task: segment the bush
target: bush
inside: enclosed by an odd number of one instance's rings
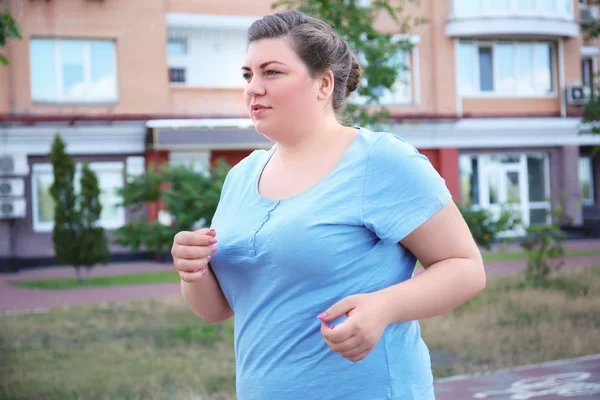
[[[498,240],[499,236],[502,232],[513,230],[518,228],[521,224],[521,217],[519,212],[509,207],[503,207],[498,218],[495,219],[492,213],[486,209],[477,209],[469,205],[457,204],[458,207],[469,228],[476,243],[485,249],[490,250],[492,244]]]
[[[559,270],[564,264],[565,248],[565,238],[564,234],[555,223],[545,225],[533,225],[527,228],[527,236],[520,245],[528,252],[528,264],[525,272],[527,281],[535,286],[539,286],[549,279],[552,273]],[[562,214],[561,208],[557,208],[552,211],[559,221]]]
[[[158,202],[163,204],[162,212],[158,220],[148,221],[145,216],[131,222],[115,231],[116,243],[130,248],[135,251],[146,250],[154,252],[160,257],[169,253],[176,233],[183,230],[192,230],[197,227],[208,226],[216,210],[225,178],[230,168],[226,163],[221,162],[209,173],[196,172],[184,166],[166,167],[158,171],[148,170],[145,175],[130,178],[125,187],[119,191],[123,206],[127,207],[134,211],[138,210],[148,203]]]

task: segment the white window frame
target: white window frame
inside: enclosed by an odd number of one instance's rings
[[[480,70],[478,49],[482,47],[492,47],[493,77],[494,91],[482,91],[479,89],[472,92],[462,92],[461,87],[460,76],[461,60],[458,60],[458,68],[456,73],[459,95],[463,98],[553,98],[557,97],[556,66],[557,52],[553,41],[503,41],[505,40],[491,41],[466,40],[458,42],[456,58],[459,58],[459,51],[461,44],[470,44],[474,45],[477,51],[475,62],[473,66],[474,72],[471,79],[474,87],[480,87]],[[550,71],[553,89],[551,92],[544,94],[532,94],[513,92],[498,92],[498,60],[496,56],[496,44],[513,44],[513,63],[514,71],[518,71],[516,53],[516,49],[519,44],[526,44],[531,45],[542,44],[546,44],[550,46],[551,56]]]
[[[108,39],[98,39],[84,40],[59,38],[33,37],[31,41],[48,41],[53,43],[54,51],[55,83],[56,89],[55,98],[51,100],[45,99],[36,99],[33,94],[33,86],[30,91],[32,98],[32,102],[42,104],[113,104],[118,103],[119,99],[118,76],[118,67],[116,43],[112,40]],[[91,44],[94,42],[113,42],[114,54],[114,63],[113,68],[115,75],[114,97],[110,98],[102,98],[94,97],[93,94],[89,94],[89,88],[91,84],[91,72],[92,68],[91,61]],[[83,42],[84,46],[83,62],[84,74],[84,81],[86,95],[82,98],[71,98],[65,95],[63,86],[62,67],[62,49],[61,42],[74,41]],[[30,69],[30,77],[32,72]]]
[[[54,222],[42,221],[38,221],[39,211],[39,206],[37,194],[37,182],[36,175],[40,173],[43,174],[53,174],[53,168],[51,163],[37,163],[32,165],[31,180],[32,217],[33,225],[34,232],[49,232],[53,230]],[[123,180],[120,187],[124,185],[124,169],[125,167],[123,162],[90,162],[89,164],[91,169],[98,174],[104,171],[118,172],[123,176]],[[125,207],[117,207],[117,219],[108,221],[100,219],[99,225],[108,230],[113,230],[124,226],[126,222]],[[76,164],[75,183],[80,181],[82,163],[78,162]]]
[[[594,159],[588,155],[581,155],[580,158],[586,158],[590,160],[589,168],[590,184],[590,199],[584,199],[581,196],[581,203],[584,205],[595,205],[595,199],[594,182],[595,184],[594,175]],[[581,188],[581,181],[579,177],[578,184]],[[578,167],[579,165],[579,159],[578,161]]]
[[[582,50],[581,60],[580,63],[591,60],[592,68],[590,79],[592,88],[596,89],[593,87],[598,86],[598,54],[592,55],[584,54]],[[582,84],[584,84],[583,80],[584,78],[582,75]]]
[[[511,155],[519,157],[519,161],[515,163],[514,168],[519,170],[522,178],[526,184],[522,185],[520,194],[521,200],[521,207],[523,222],[527,227],[530,223],[530,209],[543,209],[547,211],[546,216],[546,222],[550,223],[552,217],[550,213],[551,209],[551,188],[549,154],[544,152],[505,152],[483,153],[462,153],[458,156],[476,157],[478,161],[477,178],[479,204],[472,204],[474,209],[489,208],[489,182],[486,174],[487,170],[485,165],[489,156],[498,156]],[[542,156],[544,161],[544,184],[546,201],[529,201],[529,191],[527,161],[527,156]]]
[[[491,2],[494,0],[479,0],[482,6],[481,11],[469,12],[462,14],[457,13],[457,3],[466,0],[453,0],[452,5],[452,14],[454,18],[477,17],[503,17],[501,16],[512,17],[517,16],[521,17],[525,16],[551,18],[556,19],[573,20],[574,11],[573,2],[566,0],[554,0],[556,4],[556,12],[543,12],[542,7],[542,0],[536,0],[536,5],[535,10],[531,11],[525,10],[520,10],[518,7],[518,0],[508,0],[510,4],[508,10],[504,11],[496,11],[491,8]],[[569,4],[566,14],[564,11],[560,11],[563,4]]]
[[[404,72],[406,76],[406,80],[408,97],[402,97],[396,92],[389,93],[390,100],[386,101],[380,96],[378,104],[386,106],[412,106],[420,104],[420,76],[419,49],[420,37],[416,35],[408,35],[398,34],[393,35],[395,39],[402,40],[409,40],[412,45],[411,51],[405,50],[404,54],[405,61],[404,65],[408,68]],[[366,105],[366,99],[358,95],[358,91],[351,95],[350,100],[362,105]],[[364,76],[361,85],[366,83]],[[361,64],[365,61],[359,57]]]

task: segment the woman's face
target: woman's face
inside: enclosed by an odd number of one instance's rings
[[[297,131],[297,127],[306,123],[307,118],[315,118],[319,105],[318,96],[319,82],[311,76],[306,66],[300,59],[290,45],[287,39],[264,39],[250,43],[242,69],[242,73],[246,83],[244,94],[245,103],[258,132],[275,141],[282,140],[282,136]]]

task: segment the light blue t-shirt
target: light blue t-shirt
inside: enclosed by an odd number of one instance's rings
[[[236,361],[236,385],[238,400],[429,400],[434,398],[429,350],[421,338],[419,322],[411,321],[390,325],[370,354],[363,360],[353,363],[330,349],[321,335],[318,315],[343,298],[354,294],[374,292],[411,278],[417,259],[398,242],[440,210],[451,198],[444,181],[425,157],[409,144],[392,134],[374,132],[361,128],[338,164],[327,176],[301,194],[282,200],[268,200],[258,192],[259,177],[276,148],[255,151],[232,169],[226,179],[212,226],[217,231],[218,249],[211,260],[211,266],[234,313],[234,341]]]

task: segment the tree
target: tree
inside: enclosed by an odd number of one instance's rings
[[[103,228],[97,225],[102,209],[99,199],[100,193],[97,176],[89,167],[87,163],[82,167],[79,194],[75,189],[76,166],[73,157],[66,152],[66,146],[60,135],[56,134],[49,157],[53,167],[54,180],[50,192],[55,204],[54,213],[53,239],[56,262],[71,265],[75,268],[78,281],[82,283],[81,267],[86,268],[89,272],[96,263],[106,263],[109,257],[108,242]]]
[[[399,76],[399,71],[407,71],[407,66],[396,56],[402,51],[409,51],[414,46],[406,36],[411,28],[424,22],[423,18],[406,17],[401,15],[408,3],[418,3],[418,0],[403,0],[393,1],[400,5],[392,6],[390,0],[372,0],[370,7],[361,7],[358,0],[280,0],[273,4],[274,9],[281,7],[296,9],[305,13],[319,18],[330,24],[343,39],[347,41],[357,56],[363,69],[363,84],[358,88],[358,98],[351,98],[348,107],[349,122],[355,121],[364,126],[387,120],[390,115],[389,110],[380,104],[381,89],[392,89]],[[389,16],[397,24],[398,34],[385,33],[376,29],[376,18],[382,14]]]
[[[7,39],[14,38],[18,39],[22,39],[21,32],[20,28],[16,21],[8,9],[6,9],[0,13],[0,49],[3,49],[6,45]],[[0,62],[2,65],[6,65],[10,62],[4,55],[0,54]],[[0,1],[0,6],[4,4],[4,1]]]
[[[585,105],[584,109],[583,122],[586,126],[583,131],[585,133],[600,134],[600,124],[597,123],[600,121],[600,94],[597,88],[593,87],[594,90],[592,91],[590,101]],[[583,31],[585,41],[594,41],[600,37],[600,23],[597,19],[590,23],[582,26],[582,33]],[[589,0],[589,6],[595,6],[600,5],[600,0]],[[597,152],[598,148],[595,149]]]
[[[226,163],[221,162],[208,173],[197,172],[184,166],[166,167],[158,170],[148,169],[145,175],[134,177],[129,177],[127,185],[119,191],[123,206],[129,207],[132,212],[138,212],[148,203],[163,203],[164,207],[158,219],[153,221],[148,221],[145,216],[133,221],[115,231],[117,238],[116,243],[131,248],[134,252],[143,249],[154,252],[160,259],[170,252],[176,232],[184,230],[191,230],[209,225],[216,210],[225,178],[230,168]]]
[[[79,245],[79,258],[80,264],[86,268],[89,272],[94,265],[98,263],[106,264],[110,256],[108,241],[103,227],[98,225],[101,216],[102,208],[100,197],[101,193],[97,176],[95,172],[90,168],[89,163],[84,163],[82,169],[81,173],[79,201],[79,233],[78,241]]]

